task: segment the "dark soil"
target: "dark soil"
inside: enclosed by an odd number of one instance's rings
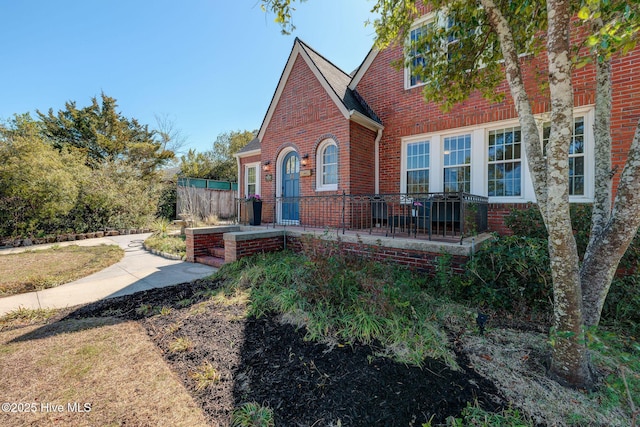
[[[377,356],[375,346],[352,344],[329,346],[304,340],[304,331],[283,323],[274,315],[258,318],[245,318],[242,305],[218,305],[208,302],[202,292],[217,286],[213,281],[197,281],[193,283],[138,293],[130,296],[101,301],[76,310],[69,317],[92,317],[113,316],[140,321],[163,353],[165,358],[206,413],[212,425],[228,425],[232,411],[244,403],[253,401],[273,409],[276,426],[418,426],[431,420],[435,424],[444,422],[448,416],[457,416],[470,403],[476,402],[487,411],[501,410],[506,404],[492,383],[475,373],[460,354],[458,362],[463,371],[453,371],[438,360],[426,360],[422,368],[408,366]],[[199,392],[192,375],[204,362],[210,362],[221,375],[221,380]],[[180,337],[191,341],[191,348],[183,352],[169,351],[170,344]],[[165,310],[159,315],[160,307],[171,307],[171,311]],[[139,310],[143,306],[154,310]]]

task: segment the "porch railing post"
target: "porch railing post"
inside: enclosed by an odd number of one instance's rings
[[[461,236],[460,243],[462,245],[465,233],[466,217],[466,206],[467,200],[464,192],[460,192],[460,232]]]
[[[345,233],[346,227],[345,218],[346,198],[346,194],[345,190],[343,190],[342,205],[342,220],[343,236]]]

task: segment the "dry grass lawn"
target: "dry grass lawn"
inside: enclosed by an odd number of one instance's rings
[[[118,426],[122,425],[151,426],[167,425],[176,426],[207,426],[204,415],[177,377],[168,367],[158,349],[148,338],[143,328],[135,322],[123,322],[109,318],[64,320],[47,325],[31,326],[0,332],[0,387],[3,402],[13,402],[20,405],[14,409],[36,408],[34,413],[6,413],[6,406],[0,413],[0,426],[34,426],[49,425],[72,426]],[[91,409],[87,412],[70,411],[77,402],[76,408]],[[57,405],[62,405],[61,412],[51,412]]]
[[[67,246],[0,256],[0,297],[53,287],[76,280],[101,270],[121,260],[124,255],[124,251],[116,245],[105,245],[90,247],[71,246]]]

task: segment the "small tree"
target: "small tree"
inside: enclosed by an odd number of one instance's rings
[[[142,125],[135,119],[128,119],[118,112],[116,100],[102,93],[100,102],[94,97],[91,101],[91,105],[83,108],[77,108],[75,102],[67,102],[64,109],[55,113],[50,108],[47,114],[37,112],[42,125],[43,136],[59,149],[73,148],[81,151],[87,155],[87,164],[91,167],[97,167],[104,162],[122,161],[134,166],[142,177],[152,175],[156,170],[174,157],[174,153],[166,148],[166,142],[156,140],[154,131],[149,131],[147,125]]]

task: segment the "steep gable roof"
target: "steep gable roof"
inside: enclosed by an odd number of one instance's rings
[[[377,55],[380,49],[373,47],[369,52],[358,69],[353,72],[351,81],[349,84],[349,89],[355,90],[358,84],[373,62]]]
[[[258,134],[258,138],[262,140],[268,124],[274,112],[295,62],[299,55],[302,58],[347,120],[351,119],[371,129],[379,129],[383,128],[381,121],[356,91],[349,88],[352,77],[325,58],[296,37],[292,50]]]

